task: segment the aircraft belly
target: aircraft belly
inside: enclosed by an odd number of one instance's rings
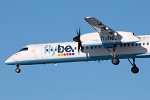
[[[20,61],[8,63],[11,64],[13,65],[14,64],[28,65],[35,64],[40,64],[55,63],[59,63],[68,62],[72,62],[87,61],[102,60],[111,60],[112,58],[112,56],[110,55],[105,55],[101,56],[94,56],[84,57],[86,56],[82,57],[79,57],[65,58],[49,59],[45,59],[33,60]],[[137,54],[124,54],[118,55],[116,56],[120,59],[131,58],[148,58],[150,57],[150,53],[139,53]]]

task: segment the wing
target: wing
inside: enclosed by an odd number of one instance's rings
[[[98,20],[93,17],[85,17],[84,19],[94,28],[97,32],[101,34],[102,33],[116,35],[117,33],[117,32],[108,27]]]
[[[113,47],[117,44],[133,43],[139,41],[139,38],[135,36],[134,36],[132,32],[117,32],[108,27],[101,22],[96,19],[93,17],[87,17],[83,18],[99,33],[95,38],[98,39],[98,38],[100,39],[99,44],[101,43],[102,44],[104,48],[109,48]],[[93,36],[91,35],[89,38],[90,38]],[[92,42],[90,43],[94,44]],[[88,40],[87,38],[86,40]],[[92,41],[94,40],[90,40]]]

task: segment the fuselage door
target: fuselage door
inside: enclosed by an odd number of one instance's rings
[[[42,47],[44,46],[37,46],[36,49],[36,59],[43,59],[42,54]]]

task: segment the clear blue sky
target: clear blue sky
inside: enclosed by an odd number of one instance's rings
[[[121,60],[121,63],[117,66],[112,65],[111,61],[91,62],[64,63],[60,64],[56,67],[52,64],[44,65],[21,66],[22,73],[18,74],[15,71],[16,66],[9,65],[5,65],[4,62],[5,60],[24,46],[29,44],[72,41],[73,37],[76,36],[76,29],[80,26],[82,35],[83,34],[94,31],[90,26],[83,18],[87,16],[92,16],[98,19],[108,26],[117,31],[130,31],[135,33],[135,35],[146,35],[150,34],[149,30],[150,22],[150,0],[82,0],[0,0],[0,41],[1,45],[0,56],[0,100],[150,100],[150,59],[137,59],[136,62],[137,66],[140,68],[140,72],[136,75],[130,72],[131,67],[130,63],[126,60]]]

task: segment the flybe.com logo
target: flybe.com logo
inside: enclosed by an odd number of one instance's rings
[[[104,37],[106,36],[101,36],[101,41],[105,42],[113,40],[118,40],[114,37],[116,36],[109,37],[111,36]]]
[[[54,47],[50,45],[46,45],[44,48],[44,53],[47,54],[47,53],[52,55],[53,57],[57,51],[58,55],[59,56],[69,56],[74,55],[74,51],[72,47],[70,45],[64,46],[59,45]]]

